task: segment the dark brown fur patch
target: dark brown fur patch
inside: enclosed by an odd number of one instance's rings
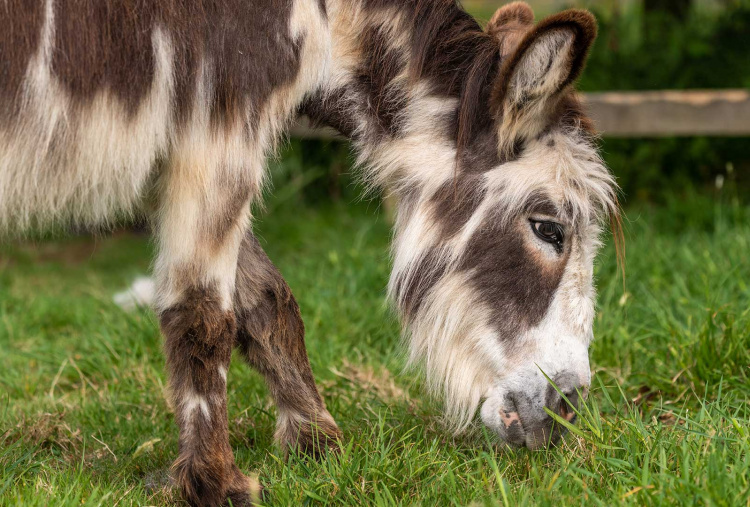
[[[262,108],[273,91],[282,85],[294,81],[300,66],[300,46],[304,41],[294,39],[289,32],[289,18],[294,0],[264,0],[248,2],[244,0],[225,0],[217,5],[213,2],[207,2],[205,9],[215,14],[206,20],[205,36],[209,54],[214,61],[216,86],[213,99],[212,116],[229,122],[241,119],[235,116],[249,106],[251,122],[257,122]]]
[[[466,247],[466,252],[461,261],[459,270],[471,272],[471,282],[479,293],[482,301],[491,310],[492,322],[502,339],[508,340],[518,336],[519,332],[534,327],[543,319],[552,301],[563,274],[569,253],[569,245],[563,251],[561,259],[551,267],[547,264],[541,264],[525,244],[523,227],[531,227],[526,223],[511,222],[513,226],[503,226],[500,217],[503,211],[501,206],[495,213],[496,219],[490,219],[476,231]],[[543,213],[550,211],[544,208]]]
[[[359,96],[354,85],[347,85],[333,90],[317,93],[306,99],[300,106],[299,110],[300,114],[307,115],[315,126],[330,126],[349,139],[357,141],[361,139],[355,112],[359,110]]]
[[[519,227],[531,227],[526,223],[506,228],[502,226],[501,215],[504,211],[501,204],[485,220],[470,239],[457,268],[458,272],[467,271],[471,273],[470,282],[479,293],[481,300],[491,309],[492,321],[502,338],[511,338],[517,336],[519,331],[531,328],[540,322],[546,313],[562,277],[569,253],[569,247],[564,248],[560,261],[551,268],[547,263],[541,264],[527,246]],[[414,318],[435,286],[447,273],[446,254],[439,248],[433,248],[414,261],[411,278],[397,280],[396,289],[403,314],[408,318]],[[442,212],[435,211],[435,217],[441,228],[441,240],[445,241],[457,232],[474,212],[469,212],[474,205],[467,203],[466,209],[452,209],[448,203]],[[547,196],[541,193],[533,193],[518,216],[532,215],[555,217],[560,215],[560,211]],[[467,196],[467,201],[477,201],[481,192],[469,184],[457,191]],[[444,198],[450,199],[451,188],[446,184],[440,190]]]
[[[218,367],[229,363],[236,327],[234,315],[230,312],[222,312],[215,288],[193,288],[184,292],[183,303],[163,311],[160,316],[161,325],[165,338],[169,370],[189,374],[192,387],[197,393],[203,395],[223,389],[223,383],[218,385],[215,371]]]
[[[216,193],[203,196],[208,201],[204,205],[204,209],[211,209],[215,211],[206,215],[201,226],[206,241],[217,252],[225,246],[227,240],[234,237],[233,230],[239,228],[250,205],[251,199],[259,193],[259,189],[254,189],[248,179],[250,168],[238,177],[233,174],[229,174],[218,182]]]
[[[422,192],[422,190],[417,186],[409,186],[411,187],[402,188],[397,191],[395,195],[397,202],[397,213],[399,222],[408,221],[413,214],[417,209]]]
[[[402,314],[406,319],[413,319],[422,307],[426,298],[435,286],[445,275],[447,271],[447,263],[444,251],[434,248],[429,250],[417,259],[410,273],[409,278],[401,277],[396,281],[396,290]]]
[[[457,234],[469,220],[484,199],[486,192],[483,178],[475,176],[462,175],[462,176],[446,181],[433,195],[430,200],[433,207],[433,220],[440,225],[440,238],[441,242],[449,240]]]
[[[107,88],[116,93],[129,110],[135,110],[150,88],[155,72],[154,54],[151,39],[153,28],[155,3],[147,0],[122,0],[107,2],[72,0],[59,0],[54,3],[54,30],[55,38],[53,43],[52,72],[72,95],[74,99],[83,102],[90,101],[95,92]]]
[[[0,29],[0,120],[7,120],[17,113],[19,106],[21,86],[29,63],[31,59],[40,46],[40,40],[44,19],[44,10],[43,3],[39,1],[17,0],[6,0],[0,4],[0,20],[2,20],[2,29]]]
[[[557,205],[550,199],[548,195],[542,192],[536,191],[531,193],[523,207],[520,215],[525,216],[537,216],[558,217],[562,215]]]
[[[406,63],[405,56],[397,49],[390,45],[386,36],[379,27],[370,27],[360,37],[360,43],[363,61],[355,78],[358,86],[364,92],[362,99],[367,108],[365,112],[374,119],[377,132],[390,138],[398,137],[401,126],[399,115],[406,106],[406,91],[400,86],[394,83],[395,78],[404,70]]]
[[[498,153],[498,133],[493,124],[476,130],[468,145],[458,155],[461,161],[459,165],[462,173],[483,173],[494,169],[503,164],[516,160],[521,156],[524,146],[523,142],[515,142],[512,152],[501,154]]]

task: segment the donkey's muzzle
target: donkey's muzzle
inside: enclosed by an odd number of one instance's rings
[[[505,395],[502,406],[498,408],[498,414],[487,414],[483,406],[483,419],[496,420],[495,428],[501,438],[511,445],[520,447],[525,446],[531,449],[538,449],[557,444],[568,429],[560,420],[575,424],[576,413],[587,394],[587,388],[573,380],[573,376],[564,374],[555,379],[556,388],[548,383],[543,392],[536,394],[525,392],[510,392]],[[559,420],[549,414],[547,410],[557,416]]]

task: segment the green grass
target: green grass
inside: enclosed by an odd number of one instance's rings
[[[750,486],[750,209],[695,199],[658,209],[645,206],[628,209],[626,293],[609,243],[598,261],[599,310],[591,354],[595,373],[592,394],[575,431],[557,449],[535,452],[505,449],[479,428],[455,437],[443,425],[439,402],[429,401],[416,375],[404,372],[397,325],[383,301],[388,269],[389,224],[375,203],[333,204],[313,209],[289,201],[257,225],[261,240],[297,295],[307,328],[311,361],[329,409],[345,433],[345,451],[319,463],[293,457],[284,463],[272,440],[275,410],[260,378],[235,357],[230,373],[229,402],[231,442],[241,469],[258,475],[269,488],[269,504],[290,505],[332,502],[344,505],[383,504],[463,505],[607,505],[616,504],[749,505]],[[123,312],[111,302],[111,295],[148,270],[152,249],[146,238],[124,233],[95,240],[83,238],[5,245],[0,256],[0,505],[162,505],[174,500],[173,492],[153,487],[176,456],[177,430],[164,396],[163,358],[157,321],[151,311]]]

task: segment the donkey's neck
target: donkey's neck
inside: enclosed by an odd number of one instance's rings
[[[307,102],[303,110],[315,121],[333,126],[352,140],[369,182],[400,194],[441,184],[456,174],[458,153],[462,151],[462,139],[470,138],[472,143],[484,142],[481,132],[493,132],[482,127],[492,121],[486,107],[489,98],[482,95],[490,89],[485,80],[491,76],[498,59],[498,48],[492,39],[484,33],[474,19],[449,0],[422,2],[414,0],[329,0],[328,8],[332,45],[332,63],[328,81],[321,91]],[[496,157],[496,140],[486,139],[488,159]],[[482,153],[473,148],[471,153]]]

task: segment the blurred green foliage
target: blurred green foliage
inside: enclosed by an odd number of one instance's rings
[[[599,37],[592,50],[587,69],[579,83],[579,88],[585,91],[717,88],[750,88],[750,2],[729,2],[725,9],[702,9],[699,2],[694,2],[683,18],[662,10],[646,10],[641,3],[632,3],[625,7],[604,9],[596,6],[591,7],[599,22]]]
[[[641,2],[635,2],[623,7],[619,3],[607,8],[591,6],[600,22],[600,35],[592,51],[587,68],[579,83],[581,91],[750,88],[750,1],[730,1],[722,8],[707,9],[704,3],[694,1],[683,15],[657,9],[646,10]],[[731,180],[743,195],[750,195],[750,138],[717,138],[694,137],[659,139],[604,139],[603,147],[605,159],[617,177],[627,200],[644,199],[662,203],[666,188],[686,193],[689,189],[705,191],[724,180]]]

